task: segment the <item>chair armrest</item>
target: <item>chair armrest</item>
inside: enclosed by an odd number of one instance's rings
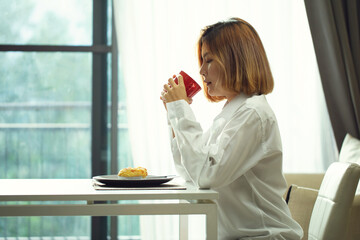
[[[324,176],[324,173],[285,173],[284,176],[287,182],[288,187],[292,186],[290,185],[295,185],[307,188],[315,189],[317,190],[319,189]]]
[[[311,216],[313,207],[317,197],[318,190],[295,185],[292,185],[288,192],[288,205],[293,218],[300,224],[304,231],[304,236],[303,240],[308,240],[308,229],[309,223]],[[360,239],[360,195],[358,192],[354,199],[350,213],[346,233],[343,239],[346,240]]]
[[[301,187],[296,185],[292,185],[288,192],[288,203],[289,209],[294,220],[298,222],[303,229],[304,233],[303,240],[308,240],[308,229],[310,220],[312,213],[313,208],[318,194],[318,190],[304,187]]]

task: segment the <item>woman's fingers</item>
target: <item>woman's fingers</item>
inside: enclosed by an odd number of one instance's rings
[[[169,78],[168,81],[168,82],[171,87],[175,87],[177,85],[174,80],[173,78]]]
[[[170,91],[170,87],[169,84],[164,84],[164,86],[163,86],[165,91],[168,91],[166,92]]]
[[[178,81],[178,85],[183,86],[184,86],[184,80],[182,75],[178,75],[177,77]]]
[[[174,74],[173,78],[169,78],[168,80],[168,84],[172,87],[176,87],[177,85],[182,86],[186,85],[184,84],[184,80],[182,75],[175,76]],[[177,81],[176,83],[174,79],[175,79],[176,77]]]
[[[165,90],[164,89],[161,93],[161,99],[165,101],[166,101],[166,97],[167,91]]]
[[[168,83],[163,85],[163,90],[161,93],[161,97],[160,97],[162,101],[167,103],[183,99],[191,103],[193,101],[189,101],[187,97],[184,83],[183,78],[180,74],[174,78],[170,78],[168,79]],[[174,80],[177,79],[177,82]]]

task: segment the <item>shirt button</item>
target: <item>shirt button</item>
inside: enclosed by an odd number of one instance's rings
[[[216,161],[213,157],[209,157],[210,166],[211,165],[215,165],[216,163]]]

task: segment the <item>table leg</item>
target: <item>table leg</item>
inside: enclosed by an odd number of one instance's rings
[[[217,207],[215,203],[210,210],[206,213],[206,232],[207,240],[216,240],[218,239],[218,235],[217,216]]]
[[[188,240],[188,215],[179,215],[179,240]]]
[[[188,240],[188,215],[179,215],[179,240]],[[179,203],[188,203],[188,201],[184,200],[179,200]]]

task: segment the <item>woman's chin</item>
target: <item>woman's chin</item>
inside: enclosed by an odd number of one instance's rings
[[[207,90],[208,94],[209,95],[213,97],[215,96],[214,92],[210,89],[208,87],[208,92]]]

